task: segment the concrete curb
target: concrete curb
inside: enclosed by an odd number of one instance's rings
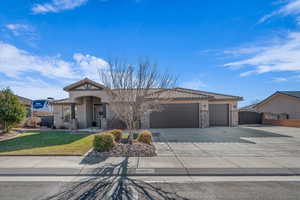
[[[199,168],[201,169],[193,168],[189,168],[185,169],[179,168],[157,168],[153,169],[139,168],[128,168],[128,173],[127,171],[126,176],[300,176],[300,168],[289,168],[291,169],[283,168],[213,168]],[[100,177],[117,176],[121,175],[118,171],[118,169],[112,168],[85,168],[81,170],[81,168],[17,168],[13,169],[9,168],[2,168],[0,171],[0,177],[9,176],[96,176]],[[109,173],[106,172],[109,171]]]

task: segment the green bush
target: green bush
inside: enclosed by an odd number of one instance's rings
[[[137,140],[140,142],[148,144],[151,144],[152,142],[152,133],[150,131],[146,130],[140,132]]]
[[[120,141],[122,137],[122,130],[120,129],[114,129],[107,132],[110,133],[114,136],[115,143],[116,142],[120,142]]]
[[[110,151],[114,146],[114,136],[110,133],[104,133],[96,135],[95,134],[93,146],[96,151],[101,152]]]

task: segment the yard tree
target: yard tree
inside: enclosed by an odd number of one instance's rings
[[[26,114],[26,110],[24,106],[20,104],[19,100],[18,99],[12,92],[9,88],[7,88],[0,91],[0,123],[4,126],[4,130],[5,132],[9,132],[13,126],[21,122],[23,118],[24,118]]]
[[[118,60],[112,60],[108,62],[108,67],[100,71],[100,74],[102,81],[106,87],[105,90],[109,97],[109,107],[113,112],[117,118],[125,123],[130,132],[129,140],[131,143],[133,130],[138,129],[141,119],[147,112],[163,110],[162,109],[159,98],[163,95],[164,101],[168,100],[168,92],[162,92],[168,90],[175,86],[176,82],[176,77],[166,72],[161,72],[157,69],[157,65],[152,63],[147,60],[141,60],[136,64],[129,64],[126,62]]]

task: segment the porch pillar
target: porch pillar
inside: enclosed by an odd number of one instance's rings
[[[71,118],[72,120],[75,119],[75,103],[72,103],[71,106]]]
[[[76,130],[78,128],[75,111],[75,103],[72,103],[71,106],[71,127],[69,127],[73,130]]]

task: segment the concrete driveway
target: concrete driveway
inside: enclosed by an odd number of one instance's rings
[[[246,140],[242,138],[248,138],[255,137],[259,138],[264,137],[290,137],[286,135],[282,135],[279,133],[273,133],[268,131],[257,129],[252,129],[245,127],[213,127],[211,128],[200,129],[198,128],[183,128],[161,129],[152,129],[152,131],[156,137],[155,138],[155,142],[186,142],[209,143],[255,143],[250,140]]]
[[[168,167],[177,167],[182,164],[185,168],[300,168],[300,128],[281,127],[277,127],[257,125],[258,126],[243,126],[231,128],[227,127],[221,127],[202,129],[153,129],[153,133],[161,133],[155,139],[155,144],[158,153],[158,157],[152,158],[152,162],[147,158],[140,158],[139,163],[141,167],[151,166]]]

